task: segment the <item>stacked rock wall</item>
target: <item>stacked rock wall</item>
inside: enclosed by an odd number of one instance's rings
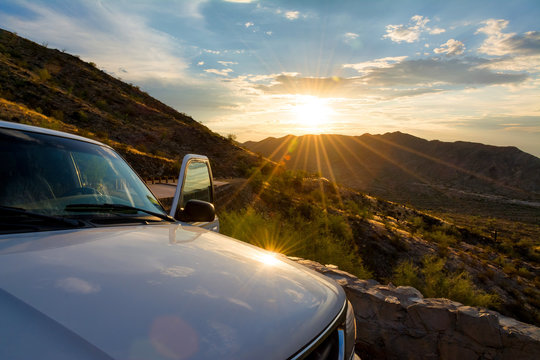
[[[482,308],[466,306],[447,299],[424,298],[417,289],[405,286],[382,285],[373,280],[362,280],[333,266],[324,266],[316,262],[295,258],[290,258],[303,265],[336,280],[344,289],[355,310],[357,329],[357,351],[363,360],[370,359],[507,359],[511,360],[526,359],[540,359],[540,328],[503,316],[496,312]]]

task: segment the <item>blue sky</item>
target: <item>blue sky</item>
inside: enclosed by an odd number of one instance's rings
[[[474,141],[496,145],[513,145],[540,157],[540,4],[538,0],[520,1],[321,1],[226,1],[222,0],[164,1],[121,0],[117,1],[21,1],[3,0],[0,6],[0,26],[39,43],[75,54],[113,75],[136,85],[174,108],[191,116],[223,135],[234,134],[242,141],[289,134],[332,133],[355,135],[401,131],[429,139]]]

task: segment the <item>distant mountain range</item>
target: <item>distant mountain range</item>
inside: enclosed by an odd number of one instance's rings
[[[461,206],[460,199],[465,200],[468,207],[472,200],[489,208],[493,202],[531,206],[540,205],[540,159],[513,147],[501,147],[461,141],[455,142],[430,141],[399,132],[380,135],[365,134],[360,136],[324,135],[287,136],[279,138],[271,137],[258,142],[249,141],[243,144],[247,148],[282,164],[288,168],[320,173],[325,177],[347,186],[395,201],[409,203],[423,208],[448,209],[448,203],[452,201],[457,209]]]
[[[95,64],[82,61],[77,57],[55,49],[49,49],[0,28],[0,119],[57,129],[93,138],[108,143],[120,151],[142,176],[177,175],[178,160],[186,153],[203,153],[211,158],[216,176],[240,176],[257,161],[256,156],[239,147],[231,141],[213,132],[190,117],[175,110],[148,95],[137,87],[121,81],[98,69]]]

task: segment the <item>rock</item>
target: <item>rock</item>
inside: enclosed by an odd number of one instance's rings
[[[497,313],[478,308],[467,306],[461,306],[457,312],[457,330],[468,336],[480,344],[492,347],[501,347],[502,343],[498,318]]]
[[[327,267],[313,261],[291,258],[296,261],[337,281],[344,289],[355,310],[357,329],[357,351],[362,359],[446,359],[450,360],[487,359],[505,360],[538,359],[540,352],[540,328],[503,316],[497,312],[482,308],[466,306],[447,299],[424,298],[417,289],[407,286],[382,285],[373,280],[362,280],[333,266]]]

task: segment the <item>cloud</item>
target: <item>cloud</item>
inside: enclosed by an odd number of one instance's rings
[[[527,79],[528,75],[524,73],[508,73],[494,72],[483,66],[489,63],[489,60],[478,58],[452,59],[447,60],[434,58],[430,59],[425,59],[407,60],[393,64],[392,66],[372,69],[368,74],[363,77],[363,80],[372,85],[384,86],[415,85],[426,84],[471,85],[482,85],[511,84],[520,83]]]
[[[236,3],[251,3],[255,1],[253,0],[224,0],[225,2]]]
[[[254,23],[252,22],[247,22],[243,25],[247,28],[254,26]]]
[[[414,15],[410,20],[408,25],[398,24],[400,25],[386,25],[386,33],[382,38],[388,38],[394,42],[400,43],[403,42],[412,43],[419,40],[421,33],[426,31],[430,34],[435,34],[433,35],[444,33],[446,30],[438,27],[430,28],[426,26],[430,19],[419,15]]]
[[[224,76],[229,76],[228,72],[229,73],[233,71],[233,70],[228,68],[226,69],[219,70],[217,69],[206,69],[204,70],[205,72],[214,74]]]
[[[411,43],[418,40],[421,32],[424,30],[425,26],[429,20],[428,18],[425,18],[419,15],[415,15],[410,19],[409,26],[406,26],[402,24],[398,25],[386,25],[386,33],[382,38],[388,38],[394,42],[400,43],[404,41],[408,43]]]
[[[462,126],[467,126],[485,130],[509,130],[527,132],[540,133],[540,117],[538,116],[495,115],[497,116],[492,116],[472,117],[463,120]]]
[[[446,30],[444,29],[435,27],[435,28],[430,29],[428,30],[429,34],[436,35],[446,32]]]
[[[191,81],[186,73],[188,62],[181,55],[183,49],[178,46],[178,42],[171,36],[150,27],[143,17],[131,13],[122,8],[116,7],[111,3],[100,2],[89,5],[84,9],[86,16],[83,20],[52,8],[29,2],[20,3],[33,15],[29,18],[0,14],[0,23],[6,28],[13,29],[23,36],[30,38],[37,42],[48,41],[50,46],[65,49],[70,53],[77,54],[87,61],[95,62],[98,66],[115,75],[121,72],[122,78],[132,81],[151,79],[158,79],[164,81]]]
[[[322,97],[367,98],[376,100],[393,99],[400,97],[408,97],[459,89],[464,89],[471,87],[521,83],[529,78],[526,73],[507,73],[493,71],[487,67],[491,60],[479,58],[434,58],[410,60],[404,57],[390,57],[354,64],[346,64],[342,67],[356,70],[360,76],[346,77],[304,77],[297,74],[277,74],[270,78],[260,78],[257,84],[253,78],[243,78],[245,88],[251,86],[258,91],[268,94],[298,94]],[[452,53],[451,46],[445,48],[447,52]]]
[[[359,34],[354,33],[350,32],[348,32],[343,35],[344,39],[344,42],[347,43],[353,42],[355,40],[359,38]]]
[[[288,11],[284,13],[284,16],[289,20],[295,20],[299,18],[300,13],[297,11]]]
[[[454,56],[463,54],[465,47],[463,43],[454,39],[449,39],[446,43],[442,44],[439,48],[434,48],[434,52],[438,54],[444,54],[448,56]]]
[[[399,57],[387,57],[359,63],[351,64],[344,64],[342,68],[350,68],[355,70],[360,73],[364,73],[377,68],[387,68],[393,66],[393,64],[398,63],[406,59],[408,56],[401,56]]]
[[[230,61],[216,61],[220,64],[224,66],[227,66],[234,65],[238,64],[238,62]]]
[[[334,96],[338,94],[344,95],[344,92],[352,91],[351,86],[355,80],[338,77],[303,77],[296,75],[291,75],[282,74],[274,76],[270,85],[255,85],[256,89],[261,90],[266,93],[279,94],[298,94],[318,96],[322,97],[329,96]]]
[[[501,19],[490,19],[483,22],[484,26],[478,29],[476,33],[482,33],[488,36],[478,50],[479,52],[491,55],[540,55],[540,32],[536,31],[525,32],[522,36],[515,33],[507,33],[501,32],[507,27],[509,23],[507,20]]]

